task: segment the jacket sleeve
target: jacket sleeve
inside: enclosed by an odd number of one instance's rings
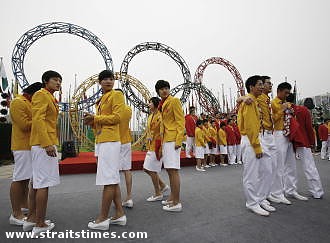
[[[252,105],[244,105],[243,103],[242,112],[242,117],[244,117],[244,125],[246,132],[246,134],[253,148],[255,153],[258,154],[262,153],[262,150],[259,138],[258,120],[253,121],[251,118],[252,118],[251,114],[255,115],[255,111]],[[249,118],[251,119],[246,119]]]
[[[173,108],[174,118],[176,125],[177,134],[175,144],[177,146],[181,146],[182,144],[183,139],[184,135],[185,123],[184,115],[180,100],[176,98],[174,99],[173,100]]]
[[[41,93],[36,93],[33,95],[32,102],[32,124],[37,127],[38,127],[36,136],[38,137],[38,141],[40,141],[40,146],[44,148],[48,146],[53,145],[49,136],[48,137],[48,132],[46,122],[46,116],[47,110],[49,103],[45,94]]]
[[[124,95],[120,92],[118,92],[116,91],[113,96],[113,111],[111,115],[96,115],[94,118],[94,124],[101,125],[112,125],[119,124],[124,111],[125,106],[124,99]]]
[[[271,103],[272,113],[273,122],[275,123],[279,120],[282,119],[283,115],[283,111],[284,112],[282,108],[282,105],[273,100]]]
[[[306,108],[305,113],[305,117],[306,131],[308,139],[309,145],[315,145],[315,137],[314,130],[312,124],[312,119],[310,114],[308,110]]]
[[[10,112],[11,118],[16,124],[19,128],[21,130],[25,132],[30,131],[31,129],[32,121],[30,117],[28,116],[27,112],[31,112],[29,111],[27,111],[26,106],[23,101],[16,99],[12,101],[10,105]]]

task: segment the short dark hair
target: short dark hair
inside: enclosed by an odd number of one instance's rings
[[[271,79],[271,77],[267,76],[261,76],[261,79],[264,84],[265,82],[266,79]]]
[[[226,126],[226,123],[225,122],[221,122],[220,125],[220,127]]]
[[[198,121],[197,119],[196,125],[199,126],[203,124],[203,121],[199,119]]]
[[[168,82],[164,80],[158,80],[155,85],[155,89],[157,94],[159,94],[159,89],[161,89],[165,87],[168,87],[170,90],[170,86],[169,82]]]
[[[292,103],[294,103],[295,99],[295,94],[291,93],[286,97],[286,101]]]
[[[277,88],[277,91],[282,91],[286,89],[291,90],[292,88],[291,84],[287,82],[283,82],[279,84]]]
[[[58,72],[51,70],[44,72],[41,79],[42,79],[42,83],[44,87],[46,83],[52,78],[60,78],[62,81],[62,77]]]
[[[195,106],[191,106],[190,105],[189,110],[191,110],[195,109]]]
[[[234,120],[230,118],[227,120],[227,124],[228,124],[232,121]]]
[[[99,82],[100,82],[105,79],[108,78],[112,79],[113,81],[114,77],[114,73],[110,70],[104,70],[100,72],[98,76],[98,78]]]
[[[206,123],[208,123],[208,121],[209,120],[205,119],[203,120],[203,124]]]
[[[315,106],[314,102],[312,98],[309,97],[305,99],[303,105],[309,109],[310,110],[314,109],[315,107]]]
[[[25,93],[31,95],[32,95],[43,87],[43,84],[40,82],[36,82],[23,89],[23,93]]]
[[[148,100],[153,103],[153,105],[157,108],[158,107],[161,100],[157,97],[153,97]]]
[[[255,86],[257,84],[258,80],[261,80],[261,76],[257,75],[255,75],[250,77],[246,80],[245,85],[246,88],[248,93],[250,93],[250,86]]]

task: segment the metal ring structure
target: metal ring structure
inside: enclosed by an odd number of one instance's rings
[[[93,95],[93,99],[86,99],[85,97],[86,91],[98,82],[98,74],[95,74],[81,83],[75,91],[69,104],[70,104],[69,112],[70,116],[70,122],[74,135],[81,141],[85,140],[90,148],[94,147],[94,142],[89,139],[83,132],[81,125],[81,121],[79,119],[79,111],[83,111],[91,108],[91,106],[95,104],[96,100],[101,96],[101,89]],[[125,82],[129,82],[135,89],[142,94],[143,99],[147,102],[151,97],[151,95],[147,88],[137,79],[129,75],[124,76],[118,72],[115,73],[115,80],[119,80],[124,77]],[[137,146],[143,142],[146,135],[146,131],[144,131],[143,135],[134,143],[132,145],[133,148]]]
[[[191,83],[191,76],[189,68],[184,60],[175,50],[168,46],[161,43],[155,42],[146,42],[137,45],[127,53],[122,63],[120,70],[120,75],[124,75],[128,74],[128,70],[129,64],[133,57],[141,52],[150,50],[157,51],[164,53],[173,59],[178,65],[182,73],[184,79],[184,83]],[[122,80],[121,85],[127,97],[134,106],[142,111],[146,113],[148,112],[148,104],[144,102],[140,99],[137,96],[133,91],[128,82]],[[190,93],[190,89],[184,88],[182,95],[180,99],[181,103],[185,103]]]
[[[12,70],[15,77],[19,84],[22,89],[29,85],[24,72],[24,62],[25,56],[28,50],[33,43],[39,39],[45,36],[53,34],[57,34],[62,33],[74,35],[82,38],[94,45],[102,56],[106,67],[106,69],[113,71],[113,66],[112,59],[110,53],[105,45],[98,37],[88,30],[82,27],[70,23],[60,22],[52,22],[50,23],[45,23],[37,26],[24,33],[17,42],[14,48],[12,55]],[[66,104],[61,102],[61,110],[65,110],[69,106]]]
[[[216,64],[220,65],[224,67],[231,73],[235,80],[238,90],[239,95],[242,96],[245,94],[243,81],[241,76],[238,70],[232,63],[225,59],[220,57],[211,57],[200,64],[197,69],[194,76],[194,82],[197,83],[202,83],[203,79],[203,75],[205,70],[207,66],[212,64]],[[209,104],[210,102],[203,95],[199,95],[199,101],[203,108],[204,106],[208,112],[214,113],[216,112],[215,107],[210,107]],[[197,93],[201,94],[203,93],[199,92]],[[220,104],[219,107],[220,109]]]

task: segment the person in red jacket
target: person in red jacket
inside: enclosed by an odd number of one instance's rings
[[[234,119],[233,126],[235,134],[236,142],[236,159],[238,164],[242,164],[242,160],[241,145],[240,147],[241,141],[241,135],[239,129],[237,125],[237,115],[236,114],[232,115],[232,117],[233,121]]]
[[[234,127],[233,128],[234,120],[232,119],[228,119],[227,121],[227,125],[225,128],[227,142],[228,158],[228,164],[231,165],[238,164],[235,162],[236,158],[236,139]]]
[[[329,119],[326,119],[323,124],[320,125],[318,129],[318,131],[319,137],[322,143],[321,154],[321,159],[324,160],[325,160],[327,155],[328,155],[328,159],[330,160],[330,149],[328,145],[328,132],[329,134],[327,123],[328,125]]]
[[[312,120],[311,115],[309,111],[305,106],[301,106],[293,104],[292,103],[292,107],[294,111],[294,116],[298,124],[296,131],[299,142],[292,141],[296,149],[296,152],[301,159],[304,172],[307,179],[308,186],[313,198],[318,199],[322,198],[324,193],[318,171],[315,165],[314,157],[313,157],[311,149],[315,144],[315,136],[314,131],[312,125]],[[290,102],[294,102],[294,95],[290,94],[285,101]]]
[[[195,148],[195,135],[196,123],[198,119],[198,118],[195,114],[195,108],[194,106],[190,106],[189,109],[189,114],[185,116],[185,127],[187,138],[185,152],[186,150],[186,156],[187,158],[191,158],[191,152],[193,152],[194,154]]]

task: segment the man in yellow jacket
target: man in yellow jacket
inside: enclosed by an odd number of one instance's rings
[[[110,224],[125,225],[127,220],[122,207],[120,187],[119,188],[120,178],[120,154],[121,140],[119,124],[122,118],[122,112],[125,108],[125,103],[123,94],[121,92],[113,90],[114,83],[115,81],[113,72],[109,70],[105,70],[100,73],[98,77],[103,93],[102,97],[96,102],[96,115],[86,113],[84,117],[85,124],[93,126],[95,133],[95,152],[98,157],[96,180],[96,185],[103,185],[103,193],[101,211],[96,220],[88,223],[88,228],[96,230],[108,230]],[[114,217],[109,218],[109,211],[113,200],[116,207],[116,213]]]
[[[259,134],[262,128],[262,118],[257,100],[257,97],[261,95],[263,90],[263,83],[260,76],[256,75],[248,78],[245,84],[248,94],[247,96],[253,100],[252,104],[248,105],[244,103],[240,105],[238,113],[238,126],[242,136],[241,142],[242,158],[244,162],[243,177],[243,187],[246,199],[246,207],[256,214],[264,216],[269,216],[269,212],[263,209],[260,205],[262,200],[259,194],[259,168],[261,163],[263,163],[263,151],[260,140]]]
[[[28,191],[31,195],[34,191],[31,187],[29,191],[28,189],[29,180],[32,178],[32,168],[31,153],[30,138],[32,119],[32,109],[31,100],[34,93],[41,89],[43,83],[37,82],[23,89],[23,95],[18,95],[15,99],[11,101],[10,110],[10,114],[12,122],[12,128],[11,149],[13,153],[15,163],[14,166],[13,177],[10,189],[10,196],[12,208],[12,213],[9,219],[10,224],[15,225],[23,225],[25,221],[25,216],[23,213],[21,208],[27,208],[28,202]],[[36,213],[31,210],[30,213]]]
[[[166,200],[162,202],[163,206],[163,210],[177,212],[182,210],[182,205],[180,202],[180,178],[179,174],[180,164],[180,157],[181,147],[184,135],[185,123],[184,115],[182,107],[179,99],[175,98],[170,95],[170,84],[166,81],[162,80],[158,80],[155,86],[155,89],[157,93],[162,99],[159,107],[161,114],[162,121],[161,126],[162,148],[162,158],[164,166],[168,173],[170,182],[171,192],[170,197]]]
[[[32,98],[32,124],[30,141],[31,147],[33,178],[33,187],[36,191],[35,199],[36,217],[36,224],[32,230],[35,235],[51,230],[55,227],[55,223],[49,223],[45,222],[45,218],[48,198],[48,188],[60,184],[57,151],[58,140],[57,133],[57,122],[59,110],[58,104],[53,94],[61,89],[62,78],[60,74],[54,71],[46,71],[42,76],[43,88],[35,93]]]

